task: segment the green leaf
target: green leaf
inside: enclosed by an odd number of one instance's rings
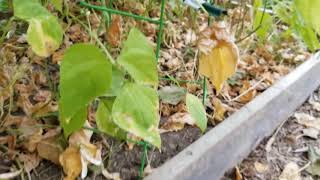
[[[154,145],[160,149],[161,141],[159,132],[158,127],[160,118],[158,112],[159,106],[159,102],[156,90],[142,85],[131,83],[127,83],[122,89],[120,93],[117,97],[113,105],[112,114],[114,122],[122,129],[135,135],[141,138],[147,142]]]
[[[297,1],[295,0],[294,2],[288,1],[279,2],[275,8],[275,12],[280,19],[286,23],[290,25],[290,27],[294,33],[295,34],[304,42],[311,51],[315,51],[316,49],[320,48],[320,44],[315,30],[317,28],[313,26],[312,19],[316,17],[309,17],[311,16],[310,12],[312,8],[309,4],[309,0],[303,1]],[[316,3],[311,6],[315,5],[320,2],[313,1]],[[318,13],[320,12],[319,10]],[[287,31],[290,32],[292,31]]]
[[[112,113],[111,115],[112,110],[112,106],[114,101],[114,98],[110,99],[102,99],[100,103],[99,104],[96,114],[96,121],[98,129],[107,134],[114,137],[121,139],[126,139],[126,133],[115,124],[112,119]]]
[[[158,92],[161,100],[162,100],[163,103],[169,103],[167,104],[177,105],[180,101],[184,99],[186,95],[186,91],[187,92],[185,88],[183,88],[175,86],[168,86],[161,88]]]
[[[112,69],[112,81],[111,88],[103,95],[108,97],[117,96],[119,94],[120,90],[124,84],[126,79],[125,78],[125,73],[120,70],[115,66],[113,66]]]
[[[158,79],[157,66],[156,57],[154,53],[153,48],[145,36],[137,29],[133,28],[130,32],[128,38],[125,43],[120,55],[117,61],[132,77],[137,83],[143,84],[147,84],[156,86],[158,83]]]
[[[67,137],[72,133],[80,130],[83,126],[84,125],[87,118],[87,108],[86,106],[82,106],[77,112],[76,111],[72,117],[67,117],[63,114],[61,110],[58,111],[60,111],[59,116],[60,121],[63,128],[65,137]],[[59,109],[64,109],[64,104],[60,103],[59,105]]]
[[[52,5],[56,8],[55,9],[59,11],[60,12],[62,12],[63,2],[63,0],[51,0]]]
[[[14,15],[19,18],[28,21],[29,25],[27,32],[27,41],[31,46],[33,51],[38,55],[43,57],[47,57],[51,55],[55,50],[57,50],[62,42],[63,36],[63,32],[57,18],[49,13],[45,8],[41,6],[41,4],[35,1],[29,0],[31,1],[21,0],[13,0],[14,11]]]
[[[307,25],[312,27],[319,35],[320,33],[320,23],[319,19],[320,15],[320,1],[318,0],[294,0],[294,3],[297,9],[301,14],[302,15],[304,20]]]
[[[272,17],[270,14],[266,13],[263,14],[263,12],[258,9],[263,8],[262,0],[256,0],[254,3],[255,14],[254,19],[254,29],[258,28],[260,26],[260,28],[256,31],[257,37],[258,35],[259,40],[264,41],[266,40],[266,37],[272,26]],[[263,17],[262,21],[261,22],[262,14],[263,16]],[[261,23],[261,25],[260,25],[260,21]]]
[[[104,95],[111,85],[112,70],[112,66],[109,61],[99,49],[93,45],[87,44],[77,44],[72,46],[66,51],[61,65],[60,74],[60,96],[59,107],[60,121],[62,122],[63,128],[68,127],[69,131],[67,132],[72,132],[74,127],[79,127],[84,124],[79,122],[84,122],[86,116],[81,116],[82,119],[73,117],[81,110],[85,110],[88,104],[97,97]]]
[[[5,13],[9,11],[9,5],[8,0],[0,0],[0,12],[4,12]]]
[[[206,130],[207,126],[207,121],[206,112],[200,100],[195,96],[189,93],[188,93],[186,97],[186,103],[188,111],[191,115],[192,118],[194,119],[195,123],[201,130],[203,132]]]

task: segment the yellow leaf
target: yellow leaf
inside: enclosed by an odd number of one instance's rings
[[[235,73],[237,65],[239,58],[239,54],[238,49],[234,42],[234,38],[228,30],[227,26],[224,21],[214,23],[212,26],[202,31],[199,38],[198,47],[200,52],[199,69],[199,73],[204,76],[208,78],[213,84],[218,94],[220,92],[225,81]]]
[[[220,42],[217,46],[213,48],[209,54],[202,54],[200,58],[199,65],[199,73],[204,76],[208,77],[215,87],[218,94],[221,90],[224,82],[236,72],[236,68],[238,60],[238,52],[237,48],[234,44],[226,42]]]

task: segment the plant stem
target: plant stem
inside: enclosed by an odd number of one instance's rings
[[[111,62],[113,64],[115,64],[115,61],[107,49],[97,36],[97,35],[90,31],[90,30],[83,22],[73,15],[71,14],[69,14],[69,16],[83,26],[90,35],[91,36],[95,39],[98,44],[102,49],[108,58]]]

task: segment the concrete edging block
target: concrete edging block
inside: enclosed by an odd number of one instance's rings
[[[147,180],[217,180],[221,178],[227,170],[233,167],[248,155],[259,143],[262,139],[272,134],[272,132],[298,108],[320,84],[320,53],[317,53],[293,71],[242,108],[216,127],[209,131],[199,139],[163,165],[153,171],[154,172],[145,178]]]

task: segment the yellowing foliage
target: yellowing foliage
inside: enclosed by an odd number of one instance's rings
[[[221,91],[224,82],[235,73],[239,57],[238,48],[234,43],[224,24],[220,22],[221,23],[216,23],[211,27],[203,32],[202,37],[199,42],[199,48],[201,53],[199,63],[199,73],[204,76],[208,78],[212,82],[218,93]]]

